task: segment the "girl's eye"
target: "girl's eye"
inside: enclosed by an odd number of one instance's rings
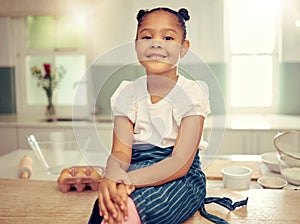
[[[147,40],[151,39],[151,36],[146,36],[142,37],[142,39]]]
[[[174,40],[174,38],[170,36],[167,36],[162,39],[166,40]]]

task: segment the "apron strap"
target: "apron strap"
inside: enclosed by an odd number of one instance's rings
[[[231,211],[236,209],[238,207],[242,206],[247,205],[248,199],[247,197],[245,200],[238,201],[234,203],[232,201],[230,198],[222,197],[224,198],[216,197],[208,197],[204,199],[204,203],[199,210],[201,215],[214,223],[221,224],[229,224],[227,221],[214,215],[207,213],[205,209],[204,204],[216,203],[226,208]]]

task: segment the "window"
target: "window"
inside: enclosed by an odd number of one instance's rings
[[[20,49],[20,70],[21,74],[25,74],[25,78],[23,83],[26,83],[25,87],[20,94],[22,104],[19,109],[24,112],[32,112],[38,107],[45,107],[47,100],[46,95],[42,89],[36,85],[36,80],[32,78],[31,71],[31,67],[36,65],[42,68],[44,63],[50,63],[56,67],[63,66],[66,72],[57,89],[55,89],[53,98],[56,108],[69,108],[66,110],[70,116],[77,85],[83,83],[82,77],[87,67],[87,53],[86,21],[84,17],[72,16],[29,16],[25,18],[20,18],[16,29],[21,29],[16,33],[24,37]],[[87,104],[87,96],[83,95],[80,102],[83,106]]]
[[[27,34],[26,43],[27,49],[44,50],[50,50],[57,49],[55,50],[72,49],[80,49],[84,48],[85,44],[86,22],[85,17],[79,16],[62,16],[58,17],[48,16],[28,16],[26,19],[26,36]]]
[[[229,71],[230,77],[229,88],[229,109],[231,112],[252,111],[260,112],[265,111],[271,112],[275,106],[274,97],[274,87],[276,83],[277,51],[277,29],[279,1],[273,0],[228,0],[227,11],[228,18],[229,36]]]

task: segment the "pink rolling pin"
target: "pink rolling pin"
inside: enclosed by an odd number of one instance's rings
[[[18,174],[19,178],[25,179],[29,179],[31,175],[32,171],[32,159],[27,155],[25,155],[20,161],[19,165]]]

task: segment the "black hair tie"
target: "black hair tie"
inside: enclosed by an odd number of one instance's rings
[[[145,15],[146,14],[148,13],[148,10],[141,9],[141,11],[140,9],[137,15],[136,18],[138,21],[142,21],[141,20]]]
[[[181,8],[178,12],[179,15],[186,21],[188,21],[190,18],[188,10],[184,8]]]

